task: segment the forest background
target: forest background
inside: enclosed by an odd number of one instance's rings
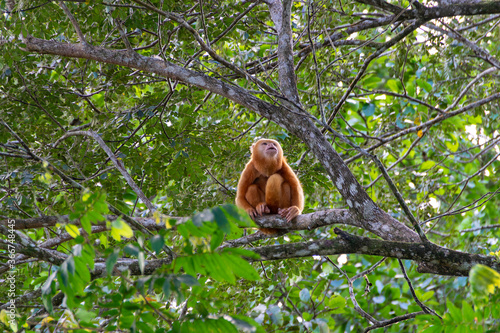
[[[26,1],[0,0],[2,15],[0,73],[0,327],[17,332],[269,332],[280,331],[325,332],[498,332],[500,328],[499,196],[500,140],[499,123],[500,1],[453,2],[360,0],[356,1],[263,1],[185,0]],[[274,215],[258,219],[257,225],[281,229],[273,238],[255,231],[256,224],[233,205],[238,178],[249,158],[249,146],[260,136],[278,140],[304,188],[306,206],[303,214],[290,223]]]

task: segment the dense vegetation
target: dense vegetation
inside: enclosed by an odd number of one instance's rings
[[[4,21],[0,28],[0,274],[0,329],[19,332],[237,332],[330,332],[496,332],[500,331],[499,262],[500,210],[500,108],[499,74],[500,66],[500,2],[458,3],[380,0],[336,1],[115,0],[95,1],[34,1],[0,0]],[[275,215],[257,219],[258,225],[282,229],[275,238],[260,234],[246,214],[233,206],[238,177],[249,157],[249,146],[260,136],[278,140],[304,188],[306,206],[303,214],[289,224]]]

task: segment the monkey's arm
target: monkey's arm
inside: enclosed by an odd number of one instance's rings
[[[301,213],[304,207],[304,198],[303,191],[302,187],[298,178],[291,168],[287,165],[289,164],[283,163],[283,176],[286,181],[290,184],[291,190],[291,206],[296,206],[299,210],[299,214]]]
[[[236,199],[235,201],[237,206],[245,210],[252,217],[253,213],[256,207],[254,207],[248,202],[246,198],[247,192],[249,188],[253,183],[257,177],[257,172],[253,166],[251,162],[246,165],[246,166],[240,177],[238,184],[237,191]]]

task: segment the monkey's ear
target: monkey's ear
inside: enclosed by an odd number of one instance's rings
[[[253,143],[250,148],[250,152],[253,153],[253,150],[256,144],[257,143]]]

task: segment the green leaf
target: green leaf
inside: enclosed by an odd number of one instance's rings
[[[310,299],[310,293],[308,289],[306,288],[305,288],[300,291],[299,296],[302,302],[308,302]]]
[[[253,259],[259,259],[260,257],[261,256],[257,253],[253,251],[241,248],[225,248],[221,251],[224,253],[232,254],[250,258]]]
[[[481,115],[474,116],[466,115],[467,121],[468,121],[470,125],[480,124],[482,123],[482,119]]]
[[[137,328],[138,328],[140,332],[149,333],[154,333],[155,331],[149,327],[149,325],[144,322],[140,321],[136,321],[135,324]]]
[[[432,85],[428,82],[422,79],[417,79],[417,85],[423,89],[428,92],[431,92],[432,89]]]
[[[130,238],[133,236],[133,232],[130,226],[124,221],[120,219],[117,219],[111,223],[112,228],[111,229],[111,236],[117,241],[121,241],[121,236],[125,237],[126,238]]]
[[[150,240],[151,244],[151,248],[158,254],[162,251],[164,245],[164,243],[165,245],[163,236],[159,235],[154,235]]]
[[[274,305],[272,305],[268,307],[267,313],[270,317],[274,325],[281,325],[283,322],[283,314],[278,306]]]
[[[369,117],[374,115],[375,111],[375,104],[371,103],[367,104],[364,104],[361,110],[362,113],[365,117]]]
[[[428,170],[432,168],[436,163],[434,161],[430,160],[428,160],[421,164],[420,169],[421,170]]]
[[[131,244],[127,244],[124,248],[124,252],[130,255],[134,256],[138,256],[140,252],[140,249],[138,247]]]
[[[242,227],[253,227],[256,225],[253,221],[243,209],[239,208],[235,205],[231,204],[225,204],[221,206],[220,206],[223,210],[228,218],[239,226]]]
[[[199,286],[200,284],[198,280],[192,276],[187,274],[184,274],[177,277],[177,279],[181,282],[189,286]]]
[[[227,267],[226,262],[221,255],[217,254],[205,254],[204,256],[205,260],[204,263],[209,275],[218,281],[226,281],[231,284],[234,284],[236,280],[233,272],[232,267]]]
[[[90,282],[91,278],[90,271],[85,262],[82,258],[75,257],[76,272],[77,274],[81,279],[84,285],[85,285]],[[81,291],[83,292],[83,288]]]
[[[387,85],[391,91],[396,92],[396,93],[399,92],[399,82],[393,79],[387,81]]]
[[[170,296],[171,292],[171,280],[170,278],[166,278],[164,282],[162,288],[164,295],[164,296],[167,300]]]
[[[212,210],[215,220],[220,230],[221,230],[225,233],[228,234],[231,232],[231,228],[229,222],[226,217],[224,213],[220,207],[216,207],[212,209]]]
[[[474,323],[475,316],[475,312],[469,302],[465,300],[463,300],[462,303],[462,315],[466,323]]]
[[[462,314],[460,310],[450,301],[448,300],[446,304],[447,304],[447,308],[453,320],[458,324],[458,323],[462,323]]]
[[[470,283],[473,291],[482,296],[486,296],[495,292],[495,287],[500,287],[500,274],[494,270],[489,267],[484,265],[478,264],[473,267],[470,271],[469,274]]]
[[[333,309],[336,308],[341,308],[345,307],[346,303],[345,298],[339,295],[337,295],[330,297],[330,299],[328,301],[328,307]]]
[[[457,139],[453,134],[449,134],[453,142],[445,141],[445,143],[448,149],[450,149],[450,151],[455,152],[457,151],[459,147],[459,143]]]
[[[240,212],[237,206],[232,204],[225,204],[219,207],[224,210],[227,214],[237,220],[240,218]]]
[[[84,309],[78,309],[75,313],[76,317],[82,321],[86,322],[90,322],[91,321],[96,317],[96,313],[88,311],[87,311]]]
[[[219,246],[221,245],[224,239],[224,234],[222,231],[218,230],[216,230],[212,236],[210,242],[210,249],[213,251]]]
[[[312,314],[308,312],[304,312],[303,311],[302,316],[305,321],[309,321],[313,319],[313,314]]]
[[[64,286],[68,287],[69,285],[69,278],[68,265],[67,260],[63,262],[59,269],[58,274],[58,279]]]
[[[381,81],[382,81],[381,78],[375,75],[373,75],[367,74],[369,75],[366,75],[362,82],[362,85],[366,88],[374,88],[378,87]]]
[[[135,317],[133,313],[127,312],[126,314],[121,316],[119,322],[120,328],[123,329],[130,329],[132,325],[135,320]]]
[[[51,314],[53,313],[53,309],[52,300],[53,290],[52,290],[54,279],[55,279],[57,275],[57,270],[50,275],[42,286],[41,288],[42,292],[42,299],[45,309]]]
[[[223,254],[224,260],[229,262],[229,264],[233,272],[238,276],[248,280],[255,281],[260,279],[260,276],[253,266],[252,266],[245,260],[237,256],[233,255]]]
[[[142,251],[140,251],[138,255],[138,263],[141,273],[144,274],[145,263],[145,259],[144,252]]]
[[[115,264],[116,264],[119,254],[119,250],[117,249],[115,249],[113,253],[111,255],[110,254],[106,260],[106,270],[108,275],[111,275],[112,272]]]
[[[78,227],[72,224],[67,224],[66,226],[65,224],[65,229],[71,237],[75,238],[80,235],[80,232]]]
[[[358,111],[359,107],[359,102],[357,100],[351,99],[347,99],[345,104],[346,108],[351,110],[354,111]]]
[[[91,234],[91,223],[89,217],[86,215],[85,215],[80,218],[80,221],[83,228],[87,233],[87,234]]]
[[[199,258],[200,256],[201,255],[196,255],[194,256],[180,257],[176,258],[176,260],[174,266],[174,273],[175,273],[179,272],[181,268],[188,274],[194,276],[198,273],[201,274],[205,274],[205,270],[201,265],[197,265],[195,258]]]
[[[440,326],[435,325],[427,328],[423,330],[422,329],[422,333],[439,333],[443,332],[443,328]]]
[[[415,86],[413,83],[410,83],[406,85],[406,89],[409,96],[414,97],[416,97],[416,93]]]

